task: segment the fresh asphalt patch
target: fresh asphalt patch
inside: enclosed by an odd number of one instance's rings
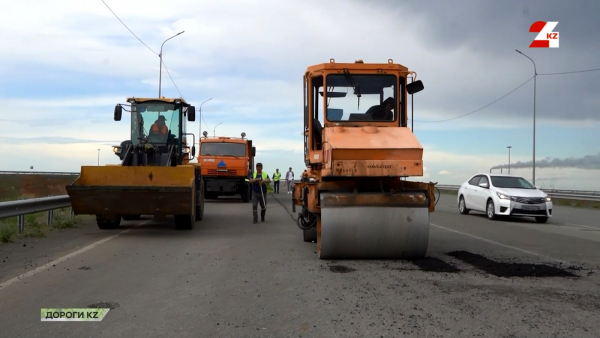
[[[578,276],[564,269],[544,264],[517,263],[513,262],[498,262],[485,257],[481,255],[465,251],[454,251],[446,254],[462,261],[488,273],[498,277],[505,277],[509,278],[514,277],[578,277]]]

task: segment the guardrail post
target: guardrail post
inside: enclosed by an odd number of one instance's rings
[[[18,233],[23,233],[24,229],[24,215],[19,215],[18,218]]]
[[[47,225],[50,226],[52,225],[53,219],[53,209],[51,209],[47,211]],[[52,195],[47,196],[50,197],[52,197]]]
[[[18,233],[23,233],[24,231],[24,223],[25,215],[21,214],[17,216],[17,221]],[[18,200],[22,200],[24,198],[19,197]]]

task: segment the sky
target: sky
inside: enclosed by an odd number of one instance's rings
[[[292,167],[297,175],[304,170],[303,147],[302,76],[308,66],[334,59],[338,62],[386,62],[390,58],[416,72],[426,89],[414,95],[414,132],[424,149],[424,176],[410,179],[459,185],[478,172],[498,172],[507,165],[510,145],[511,172],[532,181],[534,88],[534,65],[516,48],[534,60],[539,75],[600,68],[600,45],[597,35],[600,30],[600,1],[436,1],[416,2],[389,0],[375,1],[329,0],[278,1],[106,0],[23,0],[4,3],[0,16],[0,36],[4,44],[0,52],[0,157],[0,170],[78,171],[81,166],[120,163],[112,148],[130,135],[127,119],[115,123],[112,115],[114,106],[130,97],[157,97],[159,80],[159,52],[162,42],[181,31],[186,32],[164,43],[162,81],[162,97],[181,97],[195,105],[198,117],[187,129],[197,135],[203,130],[222,136],[237,136],[244,131],[257,148],[257,158],[268,172]],[[598,145],[600,125],[600,71],[536,76],[536,186],[558,189],[600,190],[600,149]],[[559,33],[559,48],[528,48],[537,34],[528,31],[535,21],[558,21],[554,31]],[[513,93],[478,111],[520,86]],[[116,18],[111,9],[135,35]]]

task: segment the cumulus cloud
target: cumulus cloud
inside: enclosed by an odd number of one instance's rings
[[[216,134],[238,136],[242,130],[254,141],[264,165],[303,168],[303,119],[302,76],[307,66],[334,58],[341,63],[361,58],[368,62],[386,62],[389,57],[415,70],[426,88],[415,96],[415,130],[454,130],[456,138],[476,138],[487,130],[505,130],[509,139],[515,129],[531,123],[533,85],[532,81],[495,104],[467,117],[440,123],[427,121],[448,119],[477,109],[496,99],[532,76],[532,64],[513,49],[520,49],[535,59],[540,73],[599,67],[600,44],[592,44],[600,5],[594,2],[568,3],[557,1],[517,3],[485,3],[473,1],[459,5],[436,1],[426,6],[387,0],[367,2],[346,0],[287,2],[260,1],[248,2],[231,1],[203,2],[189,0],[157,1],[104,1],[156,53],[164,40],[185,29],[183,34],[165,44],[163,52],[164,62],[185,99],[196,106],[209,97],[215,98],[202,107],[202,118],[187,126],[197,137],[202,129],[211,134],[218,123]],[[112,107],[130,96],[153,97],[158,94],[158,57],[137,41],[100,1],[84,2],[58,0],[52,2],[36,1],[34,10],[31,1],[7,2],[0,13],[0,28],[7,48],[0,50],[0,81],[2,102],[0,136],[20,139],[15,148],[27,152],[27,143],[46,138],[64,141],[46,153],[58,156],[39,159],[67,167],[94,161],[97,147],[108,147],[108,140],[124,140],[130,132],[127,120],[112,122]],[[537,80],[537,116],[539,125],[552,124],[577,128],[589,133],[600,126],[597,110],[600,98],[596,93],[600,72],[560,76],[540,76]],[[470,148],[454,153],[440,146],[449,145],[449,140],[424,140],[417,135],[422,142],[434,144],[425,148],[426,178],[460,182],[473,172],[485,171],[504,160],[505,156],[477,153]],[[541,19],[559,21],[560,49],[531,51],[527,47],[534,36],[528,32],[529,24]],[[163,68],[162,96],[177,97],[179,93]],[[31,157],[11,157],[11,165],[29,166]],[[66,161],[62,155],[79,153],[91,159]],[[116,156],[101,148],[106,161],[116,162]],[[68,143],[65,139],[88,140],[93,143]]]

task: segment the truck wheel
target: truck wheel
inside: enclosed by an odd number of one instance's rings
[[[141,219],[141,215],[124,215],[122,216],[123,220],[128,221],[135,220],[139,220]]]
[[[244,185],[241,189],[241,197],[243,202],[245,203],[249,202],[250,198],[249,194],[249,190],[247,185]]]
[[[97,224],[100,229],[105,230],[115,229],[119,228],[121,220],[121,217],[119,217],[115,220],[107,220],[103,218],[99,215],[96,215],[96,220]]]

